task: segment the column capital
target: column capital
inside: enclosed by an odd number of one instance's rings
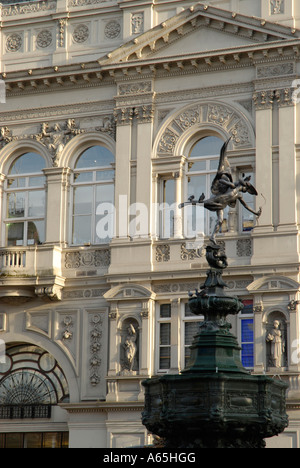
[[[262,90],[260,91],[256,91],[253,95],[253,99],[256,110],[262,110],[271,109],[273,108],[274,98],[274,91],[272,90]]]
[[[134,111],[132,107],[124,107],[120,108],[116,108],[114,111],[114,115],[115,121],[117,126],[131,125],[134,114]]]
[[[291,88],[285,88],[281,89],[277,89],[275,92],[275,98],[277,102],[279,107],[294,107],[295,103],[295,102],[293,98],[293,89]]]
[[[143,105],[139,106],[134,109],[134,114],[140,124],[151,123],[153,122],[154,114],[154,108],[153,104],[149,104],[147,105]]]

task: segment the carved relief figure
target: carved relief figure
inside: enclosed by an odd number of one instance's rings
[[[271,343],[271,355],[273,366],[277,368],[281,368],[282,366],[283,356],[285,352],[285,341],[282,333],[280,329],[280,324],[279,320],[274,320],[273,324],[273,328],[267,335],[266,341]]]

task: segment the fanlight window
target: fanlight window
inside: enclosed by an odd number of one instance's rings
[[[38,346],[27,344],[17,344],[7,345],[5,360],[0,362],[0,419],[14,419],[41,418],[50,417],[51,413],[51,407],[59,402],[68,401],[69,395],[67,382],[63,372],[59,365],[53,356]]]
[[[45,161],[43,157],[35,153],[26,153],[15,160],[11,166],[5,183],[6,193],[5,228],[5,237],[7,246],[18,246],[40,244],[44,242],[45,238],[45,206],[46,202],[45,191],[45,184],[46,180],[43,171],[45,165]]]
[[[83,152],[76,162],[73,179],[73,202],[72,225],[72,244],[76,245],[108,243],[111,240],[113,229],[114,180],[114,156],[107,148],[99,145],[89,148]]]

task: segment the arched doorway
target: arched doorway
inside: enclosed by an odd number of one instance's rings
[[[1,359],[0,368],[0,421],[5,425],[10,420],[23,420],[23,432],[0,431],[0,448],[44,448],[48,447],[59,448],[67,446],[68,442],[68,435],[66,431],[53,431],[50,424],[53,419],[53,410],[60,403],[69,401],[69,390],[67,381],[63,371],[56,359],[49,353],[37,345],[25,343],[11,343],[6,345],[5,359]],[[35,432],[31,432],[33,426],[40,429]],[[28,431],[24,432],[24,426],[28,427]]]

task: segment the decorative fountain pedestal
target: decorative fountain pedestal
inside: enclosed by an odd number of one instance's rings
[[[240,359],[240,349],[236,337],[230,333],[231,324],[226,320],[227,315],[237,315],[242,309],[244,304],[236,297],[228,295],[224,290],[226,286],[222,278],[222,272],[227,266],[227,257],[220,253],[220,245],[211,245],[206,248],[206,257],[210,267],[205,284],[201,287],[201,291],[190,298],[189,305],[192,312],[197,315],[203,315],[204,319],[191,347],[191,357],[187,368],[179,375],[166,375],[149,379],[143,382],[145,389],[145,406],[141,421],[150,432],[162,438],[165,448],[265,448],[265,438],[272,437],[282,432],[288,425],[285,396],[287,385],[281,381],[262,375],[251,375],[243,366]]]

